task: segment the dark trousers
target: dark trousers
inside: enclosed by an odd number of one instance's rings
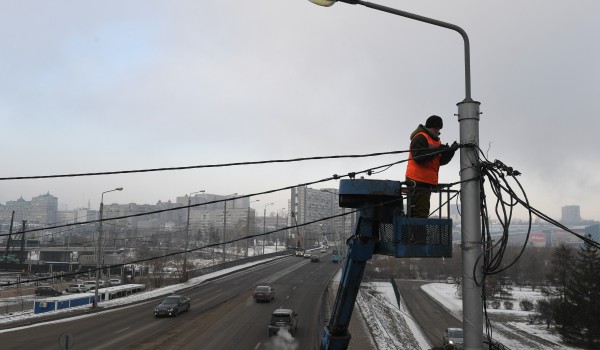
[[[407,183],[411,181],[415,183],[414,190],[410,190],[409,193],[411,206],[410,211],[410,217],[419,218],[426,218],[429,216],[430,208],[430,199],[433,185],[425,183],[415,181],[409,178],[406,178]]]

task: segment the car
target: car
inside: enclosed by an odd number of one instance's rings
[[[277,309],[273,311],[269,325],[269,337],[276,335],[282,330],[284,330],[292,336],[296,334],[297,330],[298,314],[294,311],[290,309]]]
[[[78,284],[71,284],[66,288],[66,292],[73,293],[83,293],[88,291],[89,290],[87,286],[85,284],[81,283],[76,283]]]
[[[454,284],[455,282],[454,278],[452,277],[447,277],[446,283],[449,284]]]
[[[270,286],[261,285],[256,287],[253,293],[253,298],[254,298],[256,302],[265,301],[269,302],[275,299],[275,289]]]
[[[326,253],[326,249],[324,248],[322,248],[321,251],[321,253]]]
[[[161,316],[169,316],[176,317],[180,312],[189,311],[190,307],[190,298],[182,295],[172,295],[167,297],[158,305],[154,309],[154,316],[157,318]]]
[[[463,349],[464,345],[463,328],[448,328],[444,331],[443,340],[443,349]]]
[[[311,255],[311,259],[310,257],[311,262],[319,262],[319,256],[317,255],[313,255],[315,254]]]
[[[311,258],[311,254],[304,254],[304,258],[310,259]]]
[[[88,291],[91,290],[95,290],[96,288],[96,284],[95,280],[87,280],[89,281],[84,281],[83,283],[86,287]]]
[[[109,285],[112,286],[117,286],[122,284],[120,283],[122,283],[120,279],[116,278],[111,278],[109,281]]]
[[[55,296],[62,295],[62,292],[52,287],[48,286],[39,286],[41,287],[37,287],[34,291],[35,296]]]

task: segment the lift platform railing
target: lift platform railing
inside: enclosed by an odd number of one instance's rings
[[[431,192],[439,193],[437,197],[432,193],[432,198],[439,197],[438,207],[434,212],[438,212],[438,218],[410,218],[411,197],[414,190],[414,183],[386,180],[349,179],[340,181],[339,200],[340,207],[360,208],[360,216],[366,216],[376,222],[376,228],[374,234],[375,245],[373,253],[398,257],[452,257],[452,221],[450,217],[450,195],[458,191],[450,190],[449,185],[443,184],[431,187]],[[405,213],[404,206],[404,197],[407,203]],[[446,208],[446,217],[441,216]],[[356,232],[357,236],[361,236],[361,232]],[[361,230],[358,225],[356,230]]]

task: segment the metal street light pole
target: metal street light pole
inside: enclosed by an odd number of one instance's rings
[[[255,202],[259,202],[260,201],[258,198],[257,200],[251,201],[249,203],[247,217],[247,237],[250,236],[250,208],[251,210],[250,204]],[[244,241],[246,241],[246,251],[245,255],[247,258],[248,254],[248,248],[249,250],[248,243],[248,238]],[[254,244],[254,255],[256,255],[256,249]]]
[[[274,203],[269,203],[264,205],[263,223],[263,227],[262,246],[262,254],[264,254],[265,246],[265,242],[266,238],[264,234],[265,234],[266,230],[266,207],[270,205],[274,205]]]
[[[482,240],[479,210],[480,184],[480,174],[477,150],[479,143],[479,123],[480,117],[479,107],[480,103],[471,99],[470,53],[469,40],[465,31],[456,25],[361,0],[338,0],[345,3],[362,6],[456,31],[462,36],[464,43],[465,99],[458,103],[458,119],[460,126],[460,144],[472,146],[461,148],[460,155],[461,199],[461,208],[462,216],[461,221],[462,261],[463,311],[463,325],[465,349],[481,349],[483,342],[483,316],[481,295],[482,287],[477,285],[477,281],[482,281],[483,276],[482,265],[482,259],[478,259],[482,253]],[[323,6],[332,6],[337,0],[309,0],[314,3]]]
[[[226,261],[226,250],[227,244],[225,243],[226,241],[226,233],[227,225],[226,220],[227,216],[226,215],[227,201],[229,196],[235,196],[238,194],[236,193],[233,194],[225,196],[224,207],[224,217],[223,236],[223,263],[227,262]]]
[[[186,231],[185,250],[182,270],[183,274],[184,282],[187,281],[187,263],[189,244],[189,232],[190,222],[191,200],[191,196],[194,194],[200,193],[204,193],[205,191],[206,190],[202,190],[194,192],[188,194],[188,205],[187,212]]]
[[[103,229],[102,225],[103,221],[103,195],[106,193],[116,191],[122,191],[123,189],[121,186],[112,190],[104,191],[101,195],[101,199],[99,211],[99,225],[98,238],[96,250],[96,264],[95,287],[95,294],[92,306],[94,308],[96,308],[98,303],[98,294],[99,284],[100,266],[101,246]]]
[[[282,208],[277,211],[276,224],[275,230],[277,231],[278,230],[279,212],[284,210],[287,208]],[[276,234],[275,243],[276,243],[275,248],[276,246],[275,252],[279,251],[278,250],[278,240],[277,236],[279,235],[278,231]]]

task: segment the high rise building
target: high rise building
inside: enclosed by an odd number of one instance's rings
[[[333,188],[314,189],[304,186],[291,189],[291,197],[289,203],[289,210],[294,213],[295,218],[288,214],[288,226],[294,226],[297,222],[299,225],[342,214],[351,209],[339,207],[338,190]],[[300,228],[304,240],[308,240],[307,244],[312,244],[317,241],[325,239],[330,240],[344,240],[351,230],[355,215],[348,215],[317,222]]]
[[[578,205],[570,205],[562,207],[562,215],[561,222],[566,225],[577,225],[581,223],[580,210],[580,206]]]

